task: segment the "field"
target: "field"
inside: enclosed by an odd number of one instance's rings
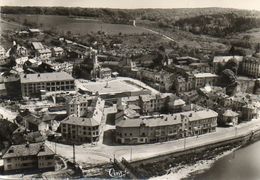
[[[7,30],[14,30],[22,28],[21,27],[21,26],[15,23],[5,21],[1,19],[0,20],[0,32]]]
[[[87,18],[89,19],[75,18],[71,18],[67,16],[47,15],[21,15],[9,14],[7,15],[3,15],[3,17],[5,17],[9,19],[14,20],[20,24],[22,24],[27,21],[29,23],[36,23],[41,29],[48,30],[53,29],[51,30],[59,31],[63,33],[68,33],[66,32],[70,31],[74,34],[78,34],[83,35],[93,32],[103,31],[109,34],[120,34],[118,33],[127,34],[133,34],[150,33],[147,30],[129,25],[117,24],[113,24],[105,23],[99,20],[95,19]]]

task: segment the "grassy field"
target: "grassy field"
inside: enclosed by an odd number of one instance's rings
[[[109,34],[116,34],[120,33],[125,34],[134,34],[149,33],[149,31],[147,31],[141,28],[130,26],[132,25],[114,24],[104,23],[101,21],[94,19],[89,18],[87,19],[75,18],[71,18],[67,16],[45,15],[21,15],[10,14],[6,15],[3,15],[6,17],[10,19],[10,18],[22,24],[26,21],[30,23],[37,23],[38,26],[42,29],[48,30],[49,29],[53,29],[61,32],[66,33],[70,31],[75,34],[79,34],[82,35],[93,32],[103,31]]]

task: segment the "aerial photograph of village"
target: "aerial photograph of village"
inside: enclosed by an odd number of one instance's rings
[[[260,36],[260,0],[218,0],[97,0],[0,0],[0,179],[105,179],[216,180],[256,180],[260,178]]]

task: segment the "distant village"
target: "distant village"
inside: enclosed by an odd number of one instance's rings
[[[16,172],[34,168],[41,170],[55,170],[57,159],[55,150],[47,145],[45,141],[70,145],[89,144],[98,146],[107,137],[114,146],[121,145],[129,145],[150,144],[176,140],[215,132],[218,127],[235,127],[239,124],[259,118],[260,100],[260,52],[247,56],[216,56],[208,61],[188,56],[169,56],[162,48],[158,49],[158,58],[145,65],[141,64],[132,58],[136,52],[116,53],[120,51],[120,44],[114,44],[115,50],[97,49],[80,44],[72,40],[61,37],[57,37],[53,40],[57,46],[48,46],[42,41],[45,32],[40,29],[26,29],[26,30],[14,32],[11,48],[0,47],[0,94],[1,98],[0,117],[1,135],[6,134],[5,139],[1,138],[0,149],[2,150],[0,168],[3,173]],[[108,137],[106,131],[111,131]]]

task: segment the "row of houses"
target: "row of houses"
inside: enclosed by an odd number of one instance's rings
[[[126,97],[120,98],[119,99],[117,103],[119,111],[120,110],[124,110],[122,109],[130,108],[137,111],[138,113],[143,114],[152,114],[152,113],[165,111],[172,112],[180,112],[182,111],[184,106],[185,106],[185,102],[181,99],[179,98],[175,95],[171,93],[162,93],[158,94],[147,94],[143,95]]]
[[[190,111],[178,113],[170,114],[163,114],[155,116],[142,116],[135,118],[125,118],[116,120],[116,142],[123,144],[139,144],[159,142],[177,139],[192,136],[213,132],[216,130],[217,124],[217,120],[218,114],[211,110],[201,110],[197,111]]]
[[[48,59],[52,57],[60,57],[64,55],[64,49],[60,47],[54,47],[50,49],[46,47],[44,47],[44,45],[40,42],[32,42],[32,47],[35,52],[35,55],[40,58],[46,60],[44,59]]]

